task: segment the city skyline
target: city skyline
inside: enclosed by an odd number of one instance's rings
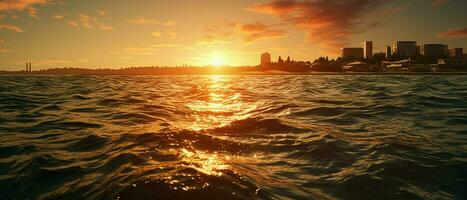
[[[73,1],[26,0],[18,1],[7,0],[0,2],[0,70],[23,70],[25,62],[32,62],[35,70],[56,67],[116,68],[124,66],[150,66],[213,65],[252,66],[258,64],[258,55],[266,51],[274,55],[288,55],[299,60],[311,60],[323,56],[338,57],[342,47],[362,47],[362,41],[373,41],[373,53],[386,52],[386,47],[395,41],[412,40],[420,44],[445,44],[452,48],[467,48],[467,17],[462,9],[467,6],[466,2],[461,0],[379,1],[265,1],[204,1],[198,4],[192,4],[181,1],[142,1],[137,4],[121,0],[113,1],[112,5],[105,0],[79,2]]]

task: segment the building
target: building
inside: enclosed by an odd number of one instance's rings
[[[364,58],[367,59],[372,57],[373,55],[373,42],[371,41],[365,41],[363,44],[364,54]]]
[[[423,44],[421,50],[421,54],[427,57],[434,57],[441,58],[446,56],[447,54],[447,45],[439,44]]]
[[[26,62],[26,67],[25,72],[32,72],[32,63],[28,62]]]
[[[451,48],[453,49],[448,49],[448,56],[451,58],[463,58],[464,54],[463,53],[463,48]]]
[[[413,57],[417,55],[417,45],[416,41],[396,41],[398,42],[394,42],[391,46],[391,54],[392,54],[399,58],[406,58]]]
[[[270,64],[271,62],[271,54],[267,52],[262,54],[261,55],[261,66],[266,66]]]
[[[392,55],[391,48],[391,46],[387,46],[386,49],[386,59],[390,59]]]
[[[363,58],[364,56],[364,49],[362,48],[342,48],[341,51],[341,57],[344,58]]]

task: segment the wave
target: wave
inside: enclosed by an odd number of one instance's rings
[[[66,76],[0,77],[0,199],[251,199],[465,199],[467,148],[464,114],[466,110],[467,84],[466,76],[326,76]]]

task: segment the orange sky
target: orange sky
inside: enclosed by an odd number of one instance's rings
[[[96,68],[163,65],[169,66],[182,65],[256,65],[259,61],[259,54],[266,51],[272,53],[273,57],[289,55],[296,60],[312,60],[320,56],[336,57],[338,49],[344,46],[359,46],[363,40],[374,40],[376,51],[382,51],[386,45],[396,40],[416,40],[420,43],[443,43],[453,47],[467,47],[467,13],[462,9],[467,7],[466,0],[415,0],[411,1],[391,0],[344,0],[340,1],[320,0],[259,1],[243,0],[230,1],[214,0],[186,1],[178,0],[163,1],[143,0],[134,1],[126,0],[1,0],[0,5],[0,70],[19,70],[24,68],[24,62],[31,61],[34,69],[57,67],[83,67]]]

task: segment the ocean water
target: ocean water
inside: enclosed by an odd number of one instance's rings
[[[355,75],[305,76],[270,75],[266,76],[28,76],[0,77],[0,199],[467,199],[467,76],[359,76]]]

